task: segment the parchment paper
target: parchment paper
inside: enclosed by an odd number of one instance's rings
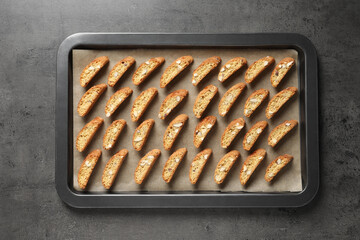
[[[265,110],[270,98],[283,89],[290,86],[298,87],[298,59],[296,50],[284,49],[138,49],[122,49],[120,50],[73,50],[73,138],[75,143],[78,132],[82,129],[85,124],[97,116],[102,117],[105,121],[91,143],[84,152],[79,153],[74,146],[73,183],[75,189],[81,191],[77,182],[77,176],[81,163],[88,153],[95,149],[101,149],[103,154],[94,170],[87,187],[87,192],[106,192],[101,183],[102,172],[107,162],[113,154],[124,148],[128,149],[129,153],[122,166],[112,188],[111,192],[152,191],[163,191],[167,192],[178,191],[213,191],[236,192],[242,191],[255,192],[297,192],[302,190],[300,154],[300,125],[294,130],[274,149],[267,144],[267,138],[271,130],[276,126],[286,120],[294,119],[299,121],[299,94],[295,95],[294,99],[285,105],[282,110],[271,120],[266,119]],[[277,62],[251,84],[247,84],[247,88],[242,94],[225,118],[221,117],[218,113],[218,104],[221,97],[234,84],[244,81],[245,67],[224,83],[220,83],[217,78],[220,67],[233,57],[241,56],[246,58],[249,66],[258,59],[268,55],[273,56]],[[213,115],[217,117],[217,125],[211,132],[200,149],[196,149],[193,144],[193,133],[199,119],[195,118],[192,110],[196,95],[208,84],[213,84],[219,88],[219,92],[203,116]],[[77,112],[77,104],[83,94],[94,85],[107,82],[108,75],[113,66],[120,60],[129,55],[136,59],[136,64],[120,80],[114,88],[109,87],[86,117],[80,117]],[[242,142],[245,134],[253,124],[261,120],[266,120],[269,124],[265,131],[260,137],[253,149],[264,148],[267,152],[267,156],[258,167],[245,187],[240,184],[239,175],[241,167],[249,153],[243,149]],[[159,88],[159,81],[162,73],[175,59],[184,55],[190,55],[194,57],[194,62],[165,89]],[[158,95],[153,101],[139,122],[132,122],[130,118],[130,111],[134,100],[140,92],[150,87],[156,87],[159,91]],[[167,151],[163,148],[162,141],[163,135],[168,124],[172,119],[183,112],[189,115],[189,119],[171,151]],[[141,157],[154,148],[160,149],[162,153],[150,173],[146,181],[141,185],[136,184],[134,180],[134,171]],[[158,56],[165,56],[165,63],[157,70],[140,86],[135,86],[131,80],[132,75],[140,64],[149,59]],[[157,117],[160,106],[164,98],[171,92],[178,89],[187,89],[189,93],[188,97],[164,121]],[[216,184],[214,180],[214,171],[218,162],[225,153],[233,149],[241,151],[241,156],[236,162],[222,185]],[[110,62],[93,80],[86,89],[80,86],[79,79],[81,72],[85,66],[95,58],[104,55],[109,56]],[[222,61],[219,67],[196,87],[191,84],[192,71],[205,59],[215,55],[220,56]],[[165,183],[162,178],[163,165],[174,150],[185,146],[189,151],[178,168],[173,179],[170,184]],[[204,148],[211,148],[213,152],[197,184],[193,186],[189,180],[189,168],[194,156]],[[112,121],[120,118],[125,119],[127,124],[115,146],[111,151],[103,150],[102,145],[103,134]],[[144,120],[152,118],[156,121],[147,143],[141,152],[134,151],[131,143],[133,134],[137,126]],[[277,177],[271,185],[263,179],[267,165],[278,156],[286,153],[293,155],[294,159]],[[246,119],[246,126],[228,149],[222,149],[220,145],[221,136],[228,123],[239,117]],[[282,84],[276,89],[271,86],[270,81],[271,72],[277,63],[285,57],[292,57],[296,60],[296,64],[284,79]],[[263,87],[270,91],[270,96],[249,119],[243,115],[244,105],[247,98],[253,91]],[[104,111],[106,102],[115,91],[126,86],[131,88],[134,92],[110,118],[106,117]]]

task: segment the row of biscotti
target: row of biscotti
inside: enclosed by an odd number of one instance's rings
[[[102,184],[106,189],[110,189],[113,184],[123,162],[128,153],[128,150],[122,149],[109,159],[103,171],[102,178]],[[158,149],[153,149],[140,159],[134,173],[134,179],[137,184],[142,184],[143,182],[149,174],[154,164],[162,152]],[[84,160],[80,167],[78,174],[78,183],[81,189],[85,189],[92,173],[101,155],[102,151],[98,149],[91,152]],[[266,156],[266,151],[263,149],[258,149],[248,156],[242,166],[240,173],[240,183],[245,186],[251,176],[258,166]],[[236,150],[233,150],[224,155],[220,160],[217,165],[214,172],[214,179],[217,184],[223,183],[234,164],[240,156],[240,152]],[[166,162],[163,168],[162,177],[166,183],[170,183],[177,169],[187,152],[187,148],[180,148],[171,155]],[[189,172],[189,179],[192,184],[196,184],[208,160],[212,153],[212,149],[205,149],[195,156],[191,164]],[[293,158],[291,155],[285,154],[278,157],[269,164],[266,170],[265,177],[266,181],[271,182],[281,169],[287,165]]]
[[[182,56],[177,59],[169,66],[166,69],[162,75],[160,81],[160,87],[164,88],[178,75],[191,64],[194,60],[192,56]],[[163,64],[165,60],[163,57],[155,57],[157,58],[152,58],[140,65],[133,75],[132,80],[135,85],[139,85],[147,79],[153,71]],[[80,85],[85,88],[98,72],[109,62],[109,58],[106,55],[95,59],[84,68],[80,76]],[[218,66],[221,61],[220,56],[213,56],[202,62],[194,71],[192,77],[192,84],[195,86],[199,84],[206,76]],[[254,62],[247,70],[245,74],[245,82],[250,83],[255,79],[266,69],[276,61],[272,56],[267,56]],[[108,77],[108,85],[113,87],[130,67],[135,63],[135,58],[128,56],[115,64]],[[219,82],[224,82],[237,71],[242,67],[247,65],[247,60],[242,57],[237,57],[230,60],[221,68],[218,77]],[[276,87],[295,63],[293,58],[288,57],[281,60],[274,69],[271,75],[271,84]]]

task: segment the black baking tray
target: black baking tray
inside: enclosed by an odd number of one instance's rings
[[[230,34],[179,34],[145,33],[79,33],[70,36],[63,41],[59,48],[57,58],[56,109],[56,162],[55,166],[56,180],[56,189],[61,199],[70,206],[81,208],[193,208],[246,207],[299,207],[307,204],[316,196],[319,186],[319,149],[318,126],[318,71],[316,50],[310,40],[300,34],[286,33]],[[180,192],[170,193],[159,192],[119,193],[103,194],[75,191],[72,186],[73,171],[72,162],[72,80],[72,49],[98,49],[145,48],[170,48],[253,48],[294,49],[298,52],[299,70],[300,116],[301,154],[303,191],[295,193],[289,192],[267,193],[234,192],[230,193],[216,192]]]

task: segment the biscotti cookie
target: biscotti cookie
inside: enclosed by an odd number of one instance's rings
[[[95,104],[96,102],[104,91],[107,89],[107,85],[105,84],[100,84],[90,88],[81,98],[78,104],[77,109],[78,114],[82,117],[88,114]]]
[[[255,123],[246,134],[243,141],[243,148],[248,151],[250,151],[253,146],[261,134],[267,126],[267,122],[265,121],[260,121],[256,123]]]
[[[107,129],[103,138],[103,147],[105,150],[109,150],[114,147],[115,144],[121,132],[126,125],[126,121],[124,119],[120,119],[112,122],[112,123]]]
[[[80,84],[82,87],[86,87],[94,77],[100,70],[103,67],[109,62],[109,58],[107,56],[103,56],[95,59],[86,66],[83,70],[80,76]]]
[[[247,64],[247,60],[245,58],[241,57],[237,57],[230,60],[221,68],[219,73],[218,75],[218,79],[220,82],[224,82],[232,75],[242,67],[246,65]]]
[[[164,166],[162,175],[163,179],[166,183],[169,183],[173,177],[177,168],[181,162],[187,152],[187,149],[185,148],[180,148],[171,155],[166,162]]]
[[[126,87],[120,89],[112,95],[108,101],[107,102],[105,107],[105,111],[106,117],[110,117],[118,108],[132,93],[134,91],[128,87]]]
[[[79,152],[81,152],[85,150],[86,148],[90,143],[94,136],[96,132],[100,127],[103,123],[104,121],[102,118],[98,117],[95,118],[84,126],[80,132],[78,133],[76,141],[76,147]]]
[[[208,148],[202,151],[196,155],[191,164],[189,172],[189,177],[190,181],[192,184],[196,184],[201,174],[203,169],[209,158],[212,153],[212,150]]]
[[[246,83],[250,83],[257,77],[267,68],[275,62],[275,60],[273,57],[269,56],[267,56],[256,61],[249,67],[245,73],[245,79]]]
[[[295,60],[292,58],[291,57],[287,57],[287,58],[282,59],[272,72],[270,80],[273,87],[277,87],[280,83],[287,73],[292,67],[295,63]]]
[[[110,158],[105,167],[102,176],[102,182],[103,186],[107,189],[110,189],[115,179],[124,160],[128,153],[128,150],[124,149],[122,149]]]
[[[245,125],[245,122],[243,118],[238,118],[229,123],[222,135],[221,140],[221,147],[224,148],[228,148],[236,137],[238,135]]]
[[[236,150],[233,150],[224,155],[218,163],[214,173],[214,179],[217,184],[221,184],[225,179],[227,175],[236,161],[240,155],[240,152]]]
[[[290,121],[285,121],[273,129],[269,135],[268,140],[268,144],[273,147],[275,147],[282,138],[287,134],[294,128],[297,126],[298,122],[299,121],[293,120],[288,120]]]
[[[194,70],[192,78],[192,84],[195,86],[197,86],[210,72],[216,68],[221,61],[221,58],[218,56],[214,56],[209,58],[204,61]]]
[[[242,185],[245,185],[257,167],[265,157],[266,155],[266,150],[262,149],[257,149],[259,150],[255,150],[252,154],[248,156],[243,165],[240,172],[240,181]]]
[[[188,119],[188,115],[184,114],[182,114],[178,116],[173,120],[171,121],[165,132],[163,139],[163,145],[166,150],[170,150],[181,131],[183,127]]]
[[[211,130],[215,124],[217,120],[215,116],[206,116],[196,127],[194,133],[194,140],[193,140],[195,147],[199,148],[203,142],[207,135]]]
[[[182,56],[174,61],[170,66],[168,66],[162,75],[160,81],[160,87],[163,88],[167,86],[174,78],[186,68],[193,62],[193,57],[191,56]]]
[[[208,85],[210,86],[205,87],[198,95],[196,99],[193,107],[193,111],[196,117],[199,118],[200,118],[218,91],[218,89],[217,87],[213,85]]]
[[[136,85],[140,85],[152,72],[163,64],[165,60],[163,57],[155,57],[157,58],[152,58],[145,62],[141,64],[135,72],[132,78],[132,82]]]
[[[153,119],[148,119],[138,126],[133,135],[132,145],[136,151],[140,151],[143,147],[144,146],[151,131],[155,122]]]
[[[253,113],[261,104],[267,97],[269,95],[269,91],[265,89],[260,89],[255,91],[247,98],[244,109],[244,114],[246,117],[250,117]]]
[[[286,154],[283,155],[278,157],[270,163],[266,170],[265,177],[264,177],[267,182],[271,182],[274,177],[279,173],[281,169],[285,167],[293,158],[293,156]]]
[[[116,63],[113,68],[110,72],[108,78],[108,84],[110,87],[114,87],[115,85],[128,69],[135,63],[135,59],[133,57],[129,56],[125,58]]]
[[[134,174],[135,182],[138,184],[142,184],[142,182],[143,182],[150,172],[154,164],[160,155],[161,153],[162,152],[158,149],[154,149],[149,152],[142,158],[140,160],[138,164]]]
[[[146,110],[150,103],[155,97],[157,95],[158,91],[156,88],[149,88],[141,93],[135,100],[132,107],[131,114],[131,120],[135,122],[139,120]]]
[[[242,92],[246,87],[246,84],[244,83],[238,83],[232,87],[227,91],[226,92],[221,99],[218,107],[219,115],[224,117],[229,111],[235,102]]]
[[[188,91],[184,89],[182,89],[174,91],[167,96],[162,103],[162,105],[161,105],[158,117],[161,119],[165,119],[178,104],[187,96],[188,92]]]
[[[97,149],[88,154],[82,163],[79,170],[78,175],[78,182],[79,186],[81,189],[85,189],[87,185],[91,175],[102,153],[101,150]]]
[[[276,94],[270,101],[266,109],[266,117],[269,119],[271,119],[279,110],[292,96],[294,96],[297,91],[297,88],[295,87],[289,87]]]

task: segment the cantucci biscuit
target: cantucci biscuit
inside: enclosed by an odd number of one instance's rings
[[[112,95],[108,101],[107,102],[105,107],[105,111],[106,117],[110,117],[118,108],[132,93],[134,91],[128,87],[126,87],[120,89]]]
[[[171,121],[165,132],[163,139],[163,145],[166,150],[170,150],[181,131],[183,127],[188,119],[188,117],[186,114],[182,114],[178,116],[173,120]]]
[[[162,175],[163,179],[166,183],[169,183],[172,179],[174,175],[177,168],[181,162],[187,152],[187,149],[185,148],[180,148],[171,155],[166,162],[164,166]]]
[[[188,91],[184,89],[182,89],[174,91],[167,96],[162,103],[162,105],[161,105],[158,117],[161,119],[165,119],[178,104],[187,96],[188,92]]]
[[[214,179],[217,184],[221,184],[225,179],[232,167],[240,155],[240,152],[236,150],[233,150],[224,155],[218,163],[214,173]]]
[[[256,123],[255,123],[246,134],[243,141],[243,148],[248,151],[250,151],[253,146],[261,134],[267,126],[267,122],[265,121],[260,121]]]
[[[162,75],[160,81],[160,86],[161,88],[165,88],[175,77],[190,65],[193,61],[193,57],[191,56],[182,56],[174,61],[170,66],[168,66]]]
[[[82,163],[79,170],[78,175],[78,182],[79,186],[81,189],[85,189],[87,185],[91,175],[102,153],[101,150],[97,149],[88,154]]]
[[[135,182],[138,184],[142,184],[142,182],[143,182],[150,172],[154,164],[160,155],[161,153],[162,152],[158,149],[154,149],[149,152],[142,158],[140,160],[138,164],[134,174]]]
[[[224,82],[232,75],[242,67],[246,65],[247,64],[247,60],[245,58],[241,57],[237,57],[235,58],[234,58],[225,63],[225,65],[221,68],[219,73],[218,75],[218,79],[220,82]]]
[[[276,94],[270,101],[266,109],[266,117],[269,119],[271,119],[279,110],[292,96],[294,96],[297,91],[297,88],[293,87],[289,87]]]
[[[112,123],[107,129],[103,138],[103,147],[105,150],[109,150],[113,148],[121,132],[126,125],[126,121],[124,119],[120,119],[112,122]]]
[[[195,147],[199,148],[203,142],[207,135],[211,130],[215,124],[217,120],[215,116],[208,116],[202,120],[196,127],[194,133],[194,140],[193,140]]]
[[[143,147],[144,146],[151,131],[155,122],[153,119],[148,119],[138,126],[133,135],[132,145],[136,151],[140,151]]]
[[[214,56],[209,58],[204,61],[194,70],[192,78],[192,84],[195,86],[197,86],[210,72],[216,68],[221,61],[221,58],[218,56]]]
[[[247,182],[257,167],[265,157],[266,155],[266,150],[262,149],[257,149],[259,150],[255,150],[252,154],[248,156],[243,165],[240,172],[240,181],[242,185],[246,185]]]
[[[110,87],[114,87],[115,85],[128,69],[135,63],[135,59],[133,57],[129,56],[125,58],[116,63],[110,72],[108,78],[108,84]]]
[[[86,66],[83,70],[80,76],[80,84],[82,87],[86,87],[98,72],[109,62],[109,58],[107,56],[103,56],[95,59]]]
[[[244,114],[246,117],[250,117],[253,113],[261,104],[267,97],[269,95],[269,91],[265,89],[260,89],[255,91],[247,98],[244,109]]]
[[[280,83],[287,73],[292,67],[295,63],[295,60],[292,58],[291,57],[287,57],[287,58],[282,59],[272,72],[270,80],[273,87],[277,87]]]
[[[244,83],[238,83],[232,87],[227,91],[226,92],[221,99],[218,107],[219,115],[224,117],[229,111],[242,92],[246,87],[246,84]]]
[[[107,85],[105,84],[100,84],[90,88],[81,98],[78,104],[77,109],[78,114],[82,117],[88,114],[95,104],[96,102],[104,91],[107,89]]]
[[[265,177],[264,177],[267,182],[271,182],[275,176],[279,173],[281,169],[285,167],[293,158],[293,156],[286,154],[283,155],[278,157],[270,163],[266,170]]]
[[[189,172],[189,177],[190,181],[192,184],[196,184],[208,160],[212,153],[212,150],[208,148],[202,151],[196,155],[191,164]]]
[[[222,135],[221,140],[221,147],[224,148],[228,148],[236,137],[238,135],[245,125],[245,122],[243,118],[238,118],[229,123]]]
[[[103,123],[104,121],[102,118],[98,117],[95,118],[84,126],[80,132],[78,133],[76,141],[76,148],[79,152],[83,152],[90,143],[94,136],[97,131]]]
[[[268,144],[273,147],[275,147],[282,138],[287,134],[294,128],[297,126],[298,122],[295,120],[288,120],[290,121],[285,121],[273,129],[269,135],[268,140]]]
[[[200,118],[218,91],[218,89],[217,87],[213,85],[208,85],[210,86],[205,87],[198,95],[196,99],[193,107],[193,111],[196,117],[199,118]]]
[[[124,149],[122,149],[110,158],[105,167],[102,176],[102,182],[103,186],[107,189],[110,189],[113,184],[116,177],[122,164],[128,153],[128,150]]]
[[[249,67],[245,73],[245,79],[246,83],[251,83],[257,77],[267,68],[275,62],[275,60],[273,57],[269,56],[267,56],[256,61]]]
[[[155,97],[157,95],[158,91],[156,88],[149,88],[141,93],[135,100],[132,107],[131,114],[131,120],[135,122],[139,120],[146,110],[150,103]]]
[[[136,85],[140,85],[145,79],[149,77],[152,72],[163,64],[165,60],[163,57],[155,57],[157,58],[152,58],[145,62],[141,64],[135,72],[132,78],[132,82]]]

